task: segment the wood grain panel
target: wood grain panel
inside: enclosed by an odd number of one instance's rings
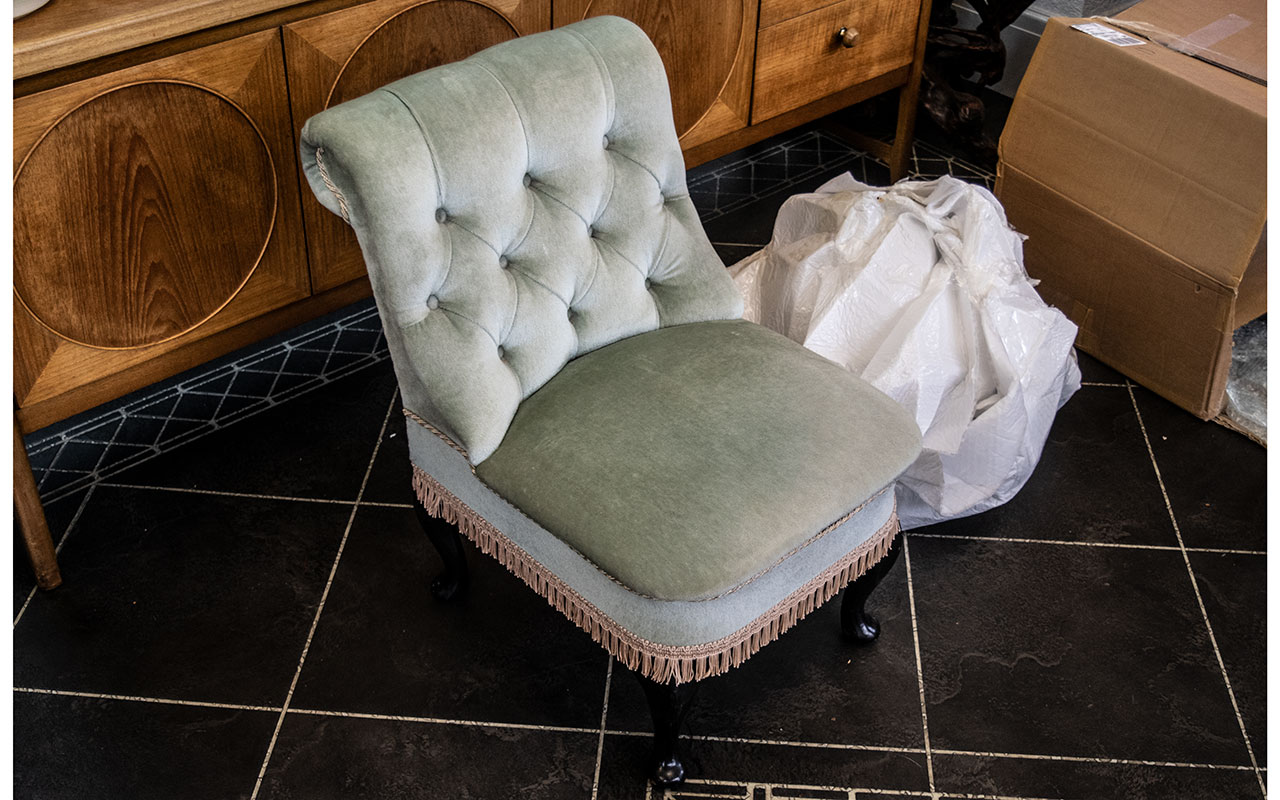
[[[233,103],[200,87],[176,82],[145,82],[114,89],[76,108],[47,132],[20,167],[15,179],[14,246],[14,283],[19,299],[38,320],[63,337],[92,347],[127,348],[159,343],[194,328],[227,303],[251,275],[270,237],[278,199],[274,167],[266,144],[253,122]],[[235,160],[213,164],[204,148],[194,146],[211,126],[220,131],[220,144]]]
[[[686,168],[691,168],[786,131],[826,116],[873,97],[895,89],[903,89],[910,79],[911,67],[901,67],[801,107],[703,144],[683,150]],[[829,123],[824,123],[824,127],[829,127]]]
[[[901,0],[846,0],[837,4],[760,30],[756,58],[756,71],[751,122],[757,123],[911,63],[915,47],[919,5]],[[857,31],[857,43],[852,47],[841,46],[838,33],[842,27]]]
[[[841,0],[761,0],[760,9],[759,27],[762,29],[834,4]]]
[[[172,191],[165,165],[184,164],[187,157],[203,165],[210,196],[225,198],[256,170],[260,178],[239,212],[206,205],[194,212],[200,197],[173,201],[163,215],[148,205],[143,216],[153,222],[163,217],[182,222],[181,233],[162,225],[147,228],[139,252],[183,252],[201,260],[214,253],[215,261],[186,262],[183,275],[175,278],[176,261],[157,272],[177,288],[153,284],[147,313],[131,317],[121,308],[108,310],[106,320],[71,322],[92,331],[146,328],[135,324],[138,318],[175,325],[196,315],[194,298],[226,297],[226,287],[253,269],[245,285],[226,306],[190,331],[157,344],[110,351],[89,347],[53,334],[19,303],[14,303],[14,392],[20,407],[47,402],[144,363],[165,364],[169,355],[193,342],[306,297],[310,292],[296,190],[297,178],[283,70],[283,54],[278,31],[268,31],[21,98],[14,103],[14,164],[20,165],[58,121],[97,96],[129,101],[133,119],[145,121],[149,112],[133,101],[152,102],[162,97],[157,83],[191,84],[220,97],[205,116],[168,123],[174,132],[186,125],[194,126],[187,136],[155,138],[152,124],[140,127],[149,137],[131,146],[150,149],[154,170],[140,169],[135,184],[154,188],[132,190],[135,197]],[[270,216],[270,207],[257,207],[277,194],[274,222],[256,270],[251,267],[263,245],[259,237],[256,250],[242,243],[227,253],[252,252],[247,264],[223,262],[219,243],[190,244],[192,233],[184,228],[202,215],[226,220],[251,232]],[[42,192],[86,191],[82,173],[69,172],[65,164],[60,181],[68,187],[37,187],[20,173],[15,179],[15,209],[48,202]],[[65,277],[74,295],[106,273],[128,274],[120,264],[92,264],[88,276],[72,273]],[[88,252],[103,244],[82,241],[67,243],[29,237],[14,243],[24,250],[72,248]],[[132,213],[135,206],[114,200],[116,231],[138,228],[118,215]],[[246,150],[245,116],[262,136]],[[36,263],[48,253],[15,253],[15,263]],[[259,151],[269,152],[270,173],[263,176]],[[81,237],[88,222],[63,220]],[[156,244],[149,236],[175,235],[174,243]],[[216,281],[212,289],[186,285],[205,278]],[[115,132],[108,140],[132,142],[130,135]],[[150,88],[142,95],[122,90],[136,85]],[[164,368],[149,370],[152,380],[165,376]],[[94,209],[94,215],[110,220],[110,210]],[[227,115],[232,102],[243,114]],[[46,223],[29,220],[29,231]],[[202,107],[187,105],[187,113]]]
[[[351,304],[373,294],[367,277],[323,293],[314,295],[269,311],[208,336],[179,339],[162,357],[136,359],[137,351],[106,351],[112,353],[133,354],[134,360],[115,363],[117,369],[90,382],[79,384],[76,390],[33,401],[15,411],[15,416],[24,429],[35,430],[181,372],[198,366],[210,360]]]
[[[173,37],[298,4],[302,0],[57,0],[13,23],[14,60],[14,78],[20,78],[48,70],[126,50]]]
[[[593,16],[614,14],[633,21],[646,32],[662,57],[671,91],[674,120],[682,147],[688,148],[739,129],[748,125],[757,7],[755,0],[720,0],[701,2],[678,0],[557,0],[553,8],[557,28]]]
[[[489,8],[464,0],[439,0],[407,9],[383,23],[353,52],[335,83],[328,102],[329,106],[360,96],[397,79],[443,64],[460,60],[485,47],[515,38],[519,34],[509,21]]]
[[[487,47],[520,35],[547,29],[551,17],[550,0],[496,0],[484,3],[473,0],[381,0],[291,24],[283,29],[291,92],[290,97],[296,131],[309,117],[332,105],[361,95],[397,79],[448,62],[458,60]],[[301,186],[313,287],[320,292],[365,275],[365,268],[356,238],[349,226],[318,203],[307,185]]]

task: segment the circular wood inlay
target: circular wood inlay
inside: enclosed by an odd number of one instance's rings
[[[744,4],[738,0],[722,2],[689,2],[685,0],[594,0],[584,16],[617,15],[631,20],[645,31],[661,55],[672,91],[673,113],[677,134],[683,136],[702,118],[722,92],[733,70],[744,25]]]
[[[469,0],[435,0],[407,8],[390,18],[372,32],[351,55],[334,83],[326,107],[360,96],[393,81],[442,64],[459,60],[490,46],[517,37],[518,33],[508,20],[495,10]]]
[[[276,176],[270,152],[255,124],[233,102],[197,85],[168,81],[136,83],[110,90],[76,107],[46,132],[29,153],[14,179],[14,288],[19,299],[38,321],[60,336],[88,346],[120,349],[141,347],[165,341],[197,327],[230,301],[253,273],[271,236],[277,204]]]

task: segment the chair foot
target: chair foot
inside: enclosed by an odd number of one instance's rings
[[[650,780],[657,786],[673,786],[682,783],[685,778],[685,769],[679,751],[679,730],[696,694],[697,683],[674,684],[656,682],[636,672],[635,675],[645,693],[650,708],[654,731],[653,750],[648,771]]]
[[[902,549],[902,535],[900,532],[895,539],[889,553],[845,589],[841,607],[841,627],[844,638],[859,644],[870,644],[877,640],[880,633],[880,626],[877,620],[866,612],[865,607],[866,601],[883,579],[892,569]]]
[[[464,597],[469,585],[469,574],[463,550],[461,537],[456,527],[428,513],[419,499],[415,498],[414,503],[415,512],[422,527],[444,563],[444,570],[431,581],[430,588],[432,595],[439,601],[444,602]]]

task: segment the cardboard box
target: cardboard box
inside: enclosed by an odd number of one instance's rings
[[[1079,326],[1078,347],[1204,419],[1215,417],[1223,406],[1233,330],[1266,311],[1266,173],[1265,0],[1146,0],[1111,21],[1051,18],[1018,92],[1001,140],[996,190],[1014,227],[1026,234],[1025,263],[1045,301],[1060,308]],[[1072,26],[1092,24],[1103,39]]]

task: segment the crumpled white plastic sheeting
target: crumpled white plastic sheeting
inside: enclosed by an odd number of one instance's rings
[[[1237,329],[1233,335],[1232,358],[1226,390],[1226,399],[1223,415],[1232,425],[1264,446],[1267,446],[1267,341],[1266,314]]]
[[[745,297],[746,317],[784,334],[859,375],[901,404],[915,419],[923,435],[923,452],[898,482],[898,504],[903,527],[912,528],[981,512],[1007,502],[1022,488],[1036,466],[1057,409],[1081,386],[1073,346],[1077,329],[1061,312],[1043,303],[1022,265],[1022,236],[1010,228],[998,200],[988,191],[947,176],[934,181],[904,181],[886,189],[866,186],[845,173],[809,194],[790,197],[779,212],[770,244],[730,269]]]

